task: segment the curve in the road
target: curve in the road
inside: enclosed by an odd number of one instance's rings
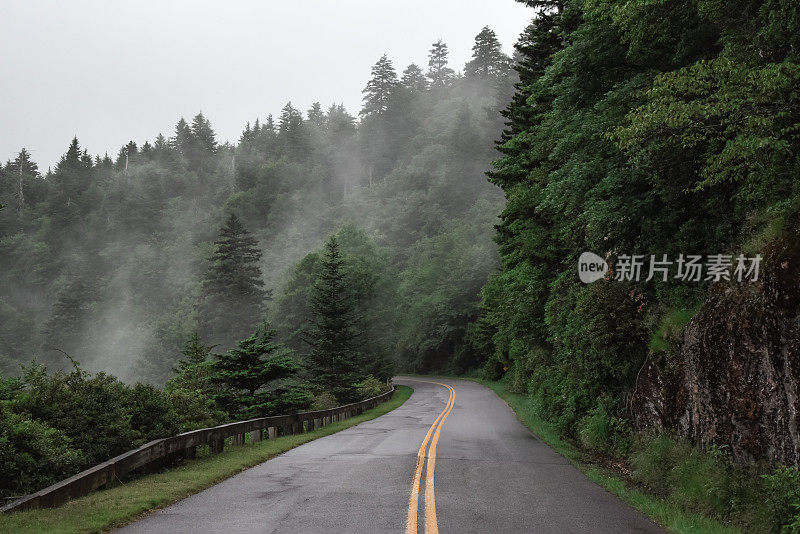
[[[406,534],[417,534],[418,528],[418,505],[422,470],[425,464],[426,454],[426,448],[433,432],[433,437],[427,457],[426,485],[425,494],[425,509],[426,513],[425,530],[426,534],[438,534],[438,524],[436,515],[434,481],[436,451],[440,433],[446,419],[455,404],[455,390],[449,385],[433,381],[413,379],[408,379],[415,382],[422,382],[440,385],[448,389],[450,394],[446,405],[429,429],[421,445],[417,455],[417,462],[413,479],[408,511]]]
[[[489,389],[473,381],[436,379],[446,387],[409,377],[398,377],[395,382],[413,387],[415,391],[403,405],[382,416],[328,436],[311,441],[123,528],[124,534],[216,534],[222,532],[247,532],[253,534],[403,533],[409,524],[430,534],[437,528],[446,533],[605,534],[632,533],[663,534],[663,530],[642,514],[596,484],[524,427],[510,408]],[[409,486],[415,484],[419,507],[423,492],[432,499],[435,461],[435,507],[427,507],[424,521],[417,512],[409,523]],[[422,468],[428,478],[422,483]]]

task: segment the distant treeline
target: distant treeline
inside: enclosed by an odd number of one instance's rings
[[[476,318],[480,288],[498,262],[491,231],[502,197],[484,176],[494,153],[492,143],[503,123],[499,111],[510,97],[516,76],[494,33],[486,27],[477,37],[472,59],[459,74],[448,63],[448,46],[440,40],[431,47],[428,66],[410,65],[399,74],[386,55],[377,60],[365,89],[359,120],[338,104],[325,109],[317,102],[304,114],[289,102],[277,116],[259,117],[246,126],[237,144],[219,144],[209,120],[200,113],[189,121],[181,119],[172,134],[139,144],[131,140],[114,156],[90,156],[75,138],[57,165],[43,174],[25,149],[0,168],[0,270],[0,370],[6,375],[20,374],[19,364],[35,359],[53,369],[69,370],[71,357],[88,370],[112,372],[124,380],[164,385],[185,343],[196,331],[203,343],[229,349],[266,317],[276,330],[276,339],[293,349],[295,360],[311,351],[306,334],[313,306],[311,294],[324,262],[320,248],[330,235],[337,234],[361,322],[357,350],[408,369],[425,370],[447,366],[455,355],[459,366],[479,365],[480,355],[469,353],[463,341],[468,323]],[[253,262],[244,278],[256,283],[247,290],[226,278],[228,266],[216,254],[215,235],[232,213],[240,226],[253,234],[252,250],[242,252]]]

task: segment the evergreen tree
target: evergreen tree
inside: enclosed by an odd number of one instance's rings
[[[388,110],[395,90],[398,85],[397,76],[391,60],[384,54],[376,63],[372,68],[371,77],[362,93],[366,96],[363,97],[364,104],[360,113],[361,116],[365,117],[385,114]]]
[[[175,127],[175,134],[171,141],[172,144],[179,154],[185,158],[190,158],[193,150],[193,135],[191,130],[184,118],[182,116]]]
[[[432,47],[429,53],[429,68],[427,76],[430,81],[430,86],[435,89],[450,86],[454,78],[454,72],[448,65],[448,61],[449,51],[447,46],[440,38]]]
[[[259,264],[262,255],[256,240],[243,225],[235,214],[231,214],[223,227],[215,244],[216,249],[213,254],[210,265],[203,279],[199,312],[201,331],[205,338],[224,345],[231,345],[235,340],[244,338],[261,319],[264,311],[264,304],[269,292],[265,291]]]
[[[5,173],[10,180],[12,188],[12,193],[16,206],[18,217],[22,216],[26,203],[26,195],[27,183],[31,180],[39,177],[38,166],[31,158],[30,153],[24,148],[22,148],[15,159],[7,163],[5,169]]]
[[[358,327],[359,319],[356,313],[354,300],[347,288],[345,281],[344,261],[340,252],[338,242],[335,236],[331,236],[325,246],[325,252],[321,260],[322,270],[314,287],[310,306],[313,319],[313,324],[307,335],[307,340],[312,349],[305,362],[312,384],[320,391],[326,391],[332,394],[341,402],[345,403],[357,400],[358,394],[357,385],[364,377],[362,373],[362,359],[356,347],[356,340],[360,333]]]
[[[203,116],[202,111],[192,119],[191,131],[194,143],[194,149],[199,152],[198,156],[209,156],[214,154],[217,149],[217,143],[215,137],[215,133],[212,128],[210,121]]]
[[[301,161],[306,155],[309,147],[308,146],[302,112],[297,109],[289,102],[284,107],[279,118],[277,133],[277,140],[283,150],[284,154],[294,161]]]
[[[280,398],[288,392],[282,389],[270,391],[269,386],[293,376],[301,369],[292,357],[291,351],[274,341],[274,330],[261,323],[249,337],[238,342],[236,347],[220,355],[214,365],[212,380],[221,390],[213,397],[233,418],[254,417],[273,415],[287,400]]]
[[[318,102],[314,102],[309,110],[308,109],[307,116],[308,122],[312,124],[318,128],[318,129],[323,130],[325,126],[325,114],[320,103]]]
[[[356,120],[346,109],[343,104],[334,105],[333,104],[328,110],[326,117],[326,128],[329,138],[334,146],[340,145],[343,140],[352,136],[357,131],[356,124]]]
[[[429,86],[428,81],[420,67],[412,62],[404,71],[401,82],[404,87],[413,93],[421,93],[427,90]]]
[[[199,364],[207,361],[212,351],[215,346],[205,345],[202,341],[198,332],[194,332],[190,338],[184,345],[181,352],[185,359],[179,359],[176,371],[179,371],[191,366]]]
[[[473,53],[472,60],[467,63],[465,67],[465,74],[467,77],[487,79],[498,79],[504,76],[508,73],[510,58],[502,52],[502,47],[497,37],[495,32],[487,26],[475,37],[475,43],[472,49]]]
[[[93,162],[90,156],[81,149],[77,138],[73,138],[67,151],[59,161],[52,175],[47,181],[53,185],[49,188],[48,210],[55,223],[52,228],[54,235],[61,236],[55,240],[58,249],[64,244],[62,238],[73,223],[79,220],[83,211],[91,206],[81,206],[81,196],[90,186],[92,179]]]
[[[61,369],[65,369],[69,366],[63,356],[64,352],[71,357],[76,356],[85,344],[85,333],[91,313],[91,308],[94,292],[81,276],[72,273],[63,289],[59,292],[50,312],[49,318],[44,325],[42,333],[43,347],[46,351],[48,362],[54,364]]]
[[[201,392],[206,398],[210,398],[213,394],[217,392],[211,379],[214,372],[214,363],[211,359],[213,350],[215,346],[207,345],[202,341],[198,333],[194,332],[184,345],[181,351],[183,358],[179,359],[173,371],[177,374],[167,382],[167,391],[180,388],[194,392]]]

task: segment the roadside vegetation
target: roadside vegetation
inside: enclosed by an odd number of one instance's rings
[[[196,459],[184,461],[181,465],[167,469],[159,473],[121,481],[115,486],[69,502],[59,508],[27,511],[0,515],[0,532],[12,532],[22,534],[82,534],[103,532],[125,525],[148,513],[173,503],[302,444],[386,414],[403,404],[414,390],[405,386],[398,386],[397,391],[390,400],[360,415],[302,434],[283,436],[253,444],[227,448],[220,454],[209,454],[207,448],[200,451]]]
[[[585,427],[586,439],[575,441],[565,438],[555,425],[542,418],[540,405],[530,396],[510,391],[508,381],[491,381],[476,378],[508,403],[520,420],[536,435],[586,473],[590,478],[673,532],[692,534],[742,533],[759,532],[788,534],[800,532],[800,477],[795,467],[772,467],[765,463],[750,465],[737,464],[720,448],[703,449],[678,438],[664,434],[639,435],[624,445],[610,437],[609,426],[613,424],[605,415],[596,415],[594,421]]]

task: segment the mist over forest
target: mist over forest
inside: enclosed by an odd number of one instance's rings
[[[307,109],[255,110],[235,144],[218,142],[211,116],[176,117],[174,130],[131,141],[114,154],[90,155],[77,139],[65,140],[65,153],[53,169],[42,170],[25,148],[0,166],[0,446],[0,499],[33,491],[153,439],[248,418],[331,408],[391,391],[391,378],[401,373],[466,375],[492,388],[513,406],[521,421],[619,495],[674,531],[800,532],[800,9],[796,2],[761,0],[517,0],[531,8],[531,20],[508,58],[491,28],[479,30],[468,64],[451,65],[445,41],[431,43],[426,65],[394,65],[389,49],[364,76],[363,105],[358,111],[324,99]],[[586,253],[599,265],[590,281],[581,276]],[[441,429],[453,399],[434,425]],[[105,441],[91,439],[98,427]]]
[[[466,325],[476,317],[480,288],[499,261],[492,238],[503,195],[484,175],[494,157],[493,142],[504,124],[500,111],[511,96],[516,75],[493,32],[486,27],[477,38],[472,61],[464,66],[449,65],[447,45],[440,41],[431,46],[428,65],[396,67],[387,56],[379,58],[368,77],[362,110],[349,110],[333,102],[299,111],[290,102],[272,115],[256,110],[236,144],[218,143],[210,118],[198,115],[179,119],[173,131],[130,142],[113,155],[90,155],[74,138],[54,169],[42,170],[25,148],[0,168],[3,210],[0,214],[0,373],[13,376],[34,359],[52,370],[72,368],[70,358],[87,370],[110,372],[124,380],[164,385],[193,332],[220,350],[230,348],[241,335],[203,317],[203,278],[209,267],[216,237],[228,215],[234,213],[257,240],[262,256],[259,263],[268,298],[263,313],[277,329],[279,338],[300,354],[309,347],[300,338],[309,321],[307,301],[323,241],[337,233],[348,262],[362,271],[357,277],[363,315],[370,316],[365,349],[397,362],[400,368],[418,371],[442,367],[445,358],[457,353],[465,366],[473,359],[463,341]],[[246,332],[262,313],[240,318]]]

